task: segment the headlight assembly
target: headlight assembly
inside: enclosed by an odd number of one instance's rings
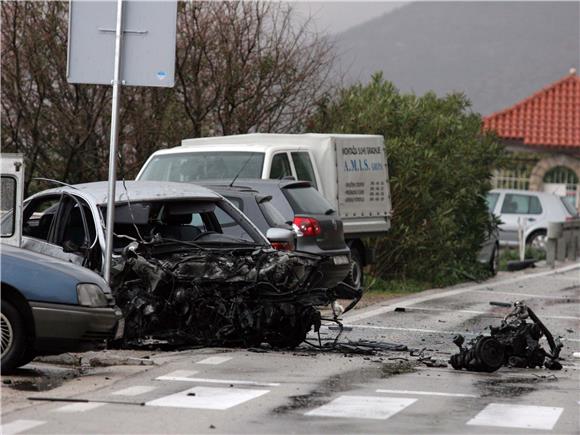
[[[83,306],[94,307],[108,307],[108,302],[106,296],[103,291],[99,286],[95,284],[86,283],[82,283],[77,285],[77,291],[78,303]]]

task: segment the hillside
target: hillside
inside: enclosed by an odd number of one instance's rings
[[[580,2],[424,2],[412,3],[343,32],[337,36],[337,47],[340,57],[340,66],[346,73],[348,83],[357,80],[366,81],[374,71],[383,71],[385,78],[391,80],[402,90],[423,93],[431,89],[442,94],[454,90],[465,92],[473,102],[474,110],[487,114],[510,105],[567,74],[571,67],[578,68],[580,55]]]

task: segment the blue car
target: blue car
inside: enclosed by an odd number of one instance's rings
[[[25,365],[38,355],[56,354],[94,347],[95,343],[121,334],[122,317],[120,309],[116,307],[109,287],[101,277],[88,269],[47,256],[2,243],[1,249],[1,368],[3,372]]]

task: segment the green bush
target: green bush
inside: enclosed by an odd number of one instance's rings
[[[491,135],[482,133],[481,115],[470,111],[470,103],[463,94],[449,94],[442,98],[430,93],[420,96],[400,93],[392,83],[384,80],[381,74],[375,74],[368,85],[358,84],[338,91],[334,99],[322,103],[308,125],[309,132],[382,134],[385,140],[393,207],[392,228],[387,235],[374,241],[379,255],[373,274],[382,278],[404,277],[444,285],[471,278],[481,278],[484,270],[475,260],[486,233],[492,229],[484,195],[490,188],[491,170],[503,159],[503,146]]]

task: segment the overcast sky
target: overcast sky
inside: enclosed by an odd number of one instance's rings
[[[401,6],[405,2],[385,1],[352,1],[295,1],[291,2],[296,13],[304,17],[312,16],[315,26],[318,31],[330,34],[334,34],[339,33],[349,28],[379,16]]]

